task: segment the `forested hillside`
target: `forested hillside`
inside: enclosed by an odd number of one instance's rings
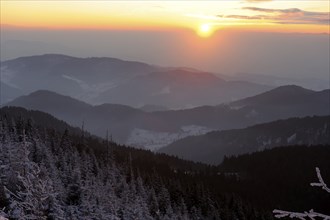
[[[186,161],[173,157],[118,145],[109,140],[96,138],[77,128],[73,128],[49,115],[41,112],[10,107],[0,109],[0,174],[0,203],[1,215],[16,219],[23,217],[33,219],[217,219],[230,220],[235,219],[258,220],[273,219],[272,210],[276,208],[295,208],[302,211],[305,207],[312,207],[321,211],[326,211],[327,197],[319,197],[317,190],[311,188],[305,181],[315,180],[314,166],[319,166],[324,173],[325,180],[329,181],[330,153],[329,146],[297,147],[275,149],[259,153],[260,157],[267,156],[264,160],[249,159],[255,155],[228,159],[219,167]],[[293,198],[300,199],[291,204]],[[252,165],[260,169],[250,169]]]
[[[33,124],[34,119],[38,121],[39,117],[35,111],[30,119],[19,116],[26,115],[27,111],[20,108],[11,108],[10,111],[1,111],[1,144],[0,150],[1,154],[0,165],[1,170],[0,207],[4,215],[14,219],[21,219],[22,215],[26,219],[172,219],[221,219],[232,219],[238,216],[251,216],[247,219],[262,219],[266,212],[257,210],[250,205],[243,204],[238,197],[212,194],[202,180],[204,176],[211,176],[213,172],[211,167],[183,161],[163,155],[155,155],[147,151],[137,150],[119,146],[109,141],[101,141],[90,136],[82,131],[80,135],[70,133],[70,127],[63,132],[48,128],[43,129],[40,122]],[[48,117],[46,113],[40,113],[40,118]],[[49,120],[55,120],[49,114]]]
[[[211,164],[218,164],[222,162],[224,156],[237,155],[259,151],[279,146],[300,145],[305,145],[330,144],[330,116],[312,116],[314,117],[292,118],[284,120],[279,120],[267,123],[259,124],[242,129],[227,130],[210,132],[204,135],[186,137],[160,149],[159,152],[175,155],[181,158]]]

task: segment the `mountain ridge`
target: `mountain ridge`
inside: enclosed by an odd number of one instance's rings
[[[293,117],[300,117],[316,115],[328,115],[330,110],[328,97],[330,94],[327,90],[320,92],[312,92],[311,95],[313,99],[312,106],[304,102],[300,105],[296,105],[291,102],[283,106],[276,103],[273,105],[264,104],[260,105],[250,105],[247,103],[244,107],[228,104],[224,104],[216,106],[203,106],[187,109],[149,112],[145,112],[139,109],[123,105],[113,104],[91,105],[66,96],[57,95],[54,93],[48,97],[46,92],[33,93],[29,96],[24,96],[6,104],[44,111],[70,123],[75,126],[80,126],[84,120],[86,128],[93,134],[103,137],[106,131],[113,132],[113,136],[115,140],[121,143],[127,143],[140,145],[148,145],[150,149],[154,150],[153,144],[158,147],[165,146],[180,138],[190,135],[202,134],[211,130],[225,130],[239,128],[243,128],[255,124]],[[306,96],[302,94],[300,99],[305,100]],[[35,97],[40,93],[45,96]],[[146,133],[147,137],[141,135]]]
[[[330,115],[327,116],[316,116],[300,118],[295,118],[283,119],[267,123],[258,124],[241,129],[237,129],[217,131],[210,132],[203,135],[187,137],[177,141],[159,150],[159,152],[177,156],[186,159],[206,163],[216,164],[221,162],[224,157],[254,152],[279,146],[294,145],[305,145],[330,144]]]
[[[34,91],[39,90],[46,89],[80,99],[91,104],[112,103],[122,104],[136,107],[146,105],[161,105],[171,109],[174,108],[184,108],[190,106],[198,106],[204,104],[216,104],[225,101],[242,98],[250,95],[254,95],[272,88],[270,86],[245,82],[236,83],[223,80],[215,74],[203,71],[191,70],[188,68],[176,68],[162,67],[136,61],[128,61],[115,58],[99,57],[92,57],[82,58],[58,54],[47,54],[41,55],[18,58],[1,62],[1,80],[5,83],[11,84],[20,89],[24,96]]]

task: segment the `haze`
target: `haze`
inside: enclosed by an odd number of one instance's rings
[[[98,56],[115,57],[127,60],[135,60],[163,66],[185,66],[223,74],[247,73],[268,74],[280,76],[309,77],[315,77],[323,79],[329,79],[329,35],[325,34],[274,33],[234,32],[217,32],[209,39],[205,40],[201,39],[189,30],[165,31],[138,30],[133,31],[69,30],[32,30],[13,28],[5,28],[1,33],[1,61],[18,57],[48,53],[60,53],[82,57]]]
[[[329,81],[329,2],[325,1],[312,2],[300,1],[227,1],[202,3],[198,2],[144,2],[143,4],[135,2],[109,2],[105,4],[96,2],[82,3],[71,1],[67,2],[13,1],[1,2],[1,60],[6,60],[18,57],[49,53],[58,53],[82,57],[114,57],[126,60],[134,60],[162,66],[181,66],[190,67],[221,74],[232,75],[239,73],[246,73],[281,76],[299,78],[314,78]],[[207,37],[201,37],[199,33],[204,24],[211,29],[212,33],[206,33]]]

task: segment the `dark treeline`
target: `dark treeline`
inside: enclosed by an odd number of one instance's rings
[[[329,180],[330,156],[329,146],[296,146],[281,148],[235,158],[228,158],[218,167],[185,161],[174,157],[118,145],[107,139],[96,138],[77,128],[73,128],[45,113],[10,107],[1,109],[0,118],[0,207],[2,214],[12,219],[221,219],[225,220],[240,219],[273,219],[272,209],[276,208],[301,210],[307,207],[326,212],[326,205],[330,201],[327,196],[308,185],[316,179],[314,167],[319,166],[324,175],[325,181]]]
[[[324,180],[329,186],[330,180],[330,146],[318,145],[320,146],[292,146],[280,147],[255,153],[238,156],[226,157],[223,162],[219,167],[223,172],[232,173],[238,176],[241,180],[231,185],[231,191],[249,199],[253,200],[253,203],[264,207],[288,210],[293,210],[302,212],[310,210],[312,207],[315,211],[324,212],[330,215],[330,194],[317,187],[310,186],[310,183],[318,181],[315,169],[316,167],[320,168]]]

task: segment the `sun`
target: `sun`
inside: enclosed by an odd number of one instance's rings
[[[207,24],[203,24],[199,26],[197,32],[197,33],[200,37],[204,37],[205,38],[210,37],[213,33],[214,31],[211,25]]]

